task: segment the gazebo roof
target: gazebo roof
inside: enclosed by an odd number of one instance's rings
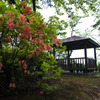
[[[78,36],[71,36],[73,37],[66,38],[62,40],[62,44],[63,46],[67,46],[67,50],[73,50],[80,49],[89,48],[93,48],[100,47],[100,45],[93,40],[89,38],[82,37]]]

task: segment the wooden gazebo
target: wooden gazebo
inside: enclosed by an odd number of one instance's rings
[[[63,46],[67,46],[68,55],[66,59],[57,59],[58,61],[59,64],[60,62],[60,66],[64,68],[66,70],[70,70],[71,72],[75,71],[79,72],[77,71],[81,71],[85,72],[97,70],[96,57],[96,48],[99,47],[100,47],[100,45],[93,40],[92,39],[78,36],[71,36],[73,37],[66,38],[62,40],[62,44]],[[79,58],[70,58],[70,56],[69,52],[72,50],[77,50],[79,49],[84,49],[84,53],[85,57]],[[94,58],[92,59],[87,57],[87,49],[89,48],[94,48]]]

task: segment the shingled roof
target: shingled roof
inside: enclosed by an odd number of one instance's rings
[[[88,39],[88,38],[77,36],[71,36],[73,37],[66,38],[62,40],[63,43],[66,42],[79,41],[79,40]]]
[[[89,38],[82,37],[78,36],[71,36],[73,37],[66,38],[62,40],[63,45],[62,43],[63,47],[64,45],[68,47],[66,48],[69,50],[81,49],[88,48],[93,48],[100,47],[100,45],[93,40]]]

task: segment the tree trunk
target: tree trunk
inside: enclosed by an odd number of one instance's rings
[[[73,36],[73,28],[72,26],[71,37]]]
[[[35,0],[32,0],[33,4],[33,10],[36,11],[36,4]]]

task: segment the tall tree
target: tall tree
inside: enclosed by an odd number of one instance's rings
[[[93,26],[94,29],[96,29],[100,30],[100,0],[97,0],[96,4],[95,2],[95,6],[96,7],[92,8],[93,13],[92,11],[92,16],[94,16],[96,21],[96,22]]]
[[[47,2],[48,6],[53,7],[55,8],[57,13],[60,14],[61,14],[61,9],[63,8],[66,12],[71,14],[71,13],[73,10],[73,5],[77,11],[80,9],[85,13],[87,13],[87,12],[89,9],[92,10],[96,7],[94,5],[97,0],[25,0],[26,2],[31,4],[32,2],[33,4],[33,9],[36,10],[38,3],[42,2],[42,3],[44,6]],[[18,0],[4,0],[7,1],[12,4],[15,4],[16,1],[18,1]],[[19,1],[23,1],[24,0],[19,0]]]
[[[69,21],[69,25],[71,32],[71,36],[73,36],[73,34],[76,30],[75,29],[78,24],[81,23],[80,20],[82,17],[78,16],[78,13],[77,15],[73,15],[70,19]]]

